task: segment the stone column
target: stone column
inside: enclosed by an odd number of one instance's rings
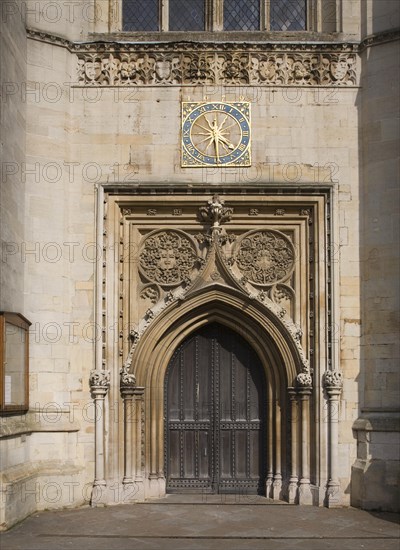
[[[104,418],[105,414],[104,405],[105,397],[108,391],[110,383],[110,371],[106,370],[95,370],[90,373],[89,381],[90,389],[94,400],[95,408],[95,476],[92,495],[92,504],[101,501],[103,490],[102,488],[106,486],[105,475],[104,452]]]
[[[272,489],[272,496],[273,500],[280,500],[281,496],[282,484],[281,451],[282,440],[281,425],[281,412],[280,405],[278,400],[276,400],[275,405],[275,468],[273,484]]]
[[[297,393],[295,388],[289,386],[288,391],[290,399],[291,409],[291,469],[289,482],[288,495],[289,503],[296,503],[298,494],[298,467],[297,463],[298,449],[298,439],[297,435],[298,429],[298,412]]]
[[[128,372],[124,368],[121,369],[120,390],[124,405],[124,471],[123,484],[130,484],[134,483],[132,462],[133,456],[133,445],[132,436],[134,415],[133,406],[133,398],[135,390],[136,380],[134,375]]]
[[[343,384],[342,377],[342,373],[338,371],[327,371],[324,376],[324,384],[328,400],[328,479],[326,497],[326,503],[329,508],[341,506],[342,502],[338,472],[338,439],[339,417],[339,402]]]
[[[273,481],[274,465],[273,448],[274,450],[273,429],[273,414],[272,393],[272,389],[270,384],[268,384],[268,401],[267,434],[267,461],[268,465],[266,483],[266,497],[271,498],[272,487]]]
[[[312,504],[312,497],[310,479],[310,458],[309,454],[310,440],[310,419],[309,402],[312,391],[312,381],[310,373],[300,373],[297,377],[297,391],[299,396],[301,407],[301,478],[299,484],[299,504],[310,505]]]
[[[142,463],[142,405],[145,388],[143,387],[136,387],[134,392],[135,406],[135,441],[136,445],[135,454],[135,479],[138,486],[138,490],[140,493],[140,486],[143,486]]]

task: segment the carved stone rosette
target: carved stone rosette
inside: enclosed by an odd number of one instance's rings
[[[275,230],[265,230],[263,231],[252,231],[239,239],[235,249],[235,260],[237,266],[245,278],[252,284],[259,286],[269,286],[287,280],[293,271],[295,260],[295,253],[293,245],[285,235]]]
[[[177,286],[190,279],[191,272],[199,261],[195,245],[189,236],[182,231],[178,230],[167,230],[169,231],[155,230],[145,237],[141,247],[139,259],[139,270],[142,276],[148,281],[167,287]]]

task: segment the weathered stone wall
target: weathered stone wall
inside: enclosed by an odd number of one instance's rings
[[[360,416],[354,427],[359,441],[357,459],[353,469],[352,486],[352,504],[366,508],[398,510],[399,506],[397,491],[399,480],[399,326],[399,168],[400,131],[398,122],[399,102],[399,77],[398,64],[400,59],[399,42],[389,42],[367,48],[362,52],[362,91],[359,98],[360,124],[360,138],[362,161],[360,183],[360,230],[361,284],[360,294],[361,310],[360,372],[358,379],[361,407]],[[400,11],[398,2],[386,2],[374,1],[365,6],[364,17],[368,20],[367,33],[377,33],[399,26]]]
[[[21,4],[20,0],[13,2],[8,2],[7,10],[3,11],[0,20],[0,50],[2,54],[2,62],[0,66],[1,98],[0,121],[1,165],[0,204],[1,211],[0,232],[2,255],[0,266],[0,310],[13,310],[24,314],[24,272],[21,268],[20,255],[21,246],[24,239],[25,216],[25,187],[21,172],[21,168],[25,160],[26,124],[26,104],[24,100],[24,84],[26,80],[26,35],[24,18],[17,14]]]
[[[75,505],[89,500],[90,490],[85,492],[85,480],[93,478],[93,409],[88,390],[87,373],[93,362],[93,317],[92,308],[94,220],[93,185],[85,204],[84,192],[73,185],[68,170],[69,136],[74,130],[71,124],[69,90],[71,56],[63,49],[31,41],[27,49],[24,7],[32,4],[6,2],[1,11],[2,91],[2,180],[1,184],[3,253],[2,262],[2,309],[21,312],[32,322],[30,333],[30,414],[21,416],[5,416],[1,418],[2,489],[1,524],[7,527],[38,509]],[[89,258],[83,257],[86,242]]]

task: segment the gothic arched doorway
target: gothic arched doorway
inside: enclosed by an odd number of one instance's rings
[[[254,493],[265,494],[266,462],[266,383],[264,370],[257,355],[248,342],[237,333],[224,325],[212,322],[190,335],[177,349],[169,364],[165,381],[165,465],[167,492],[195,491],[214,492]]]

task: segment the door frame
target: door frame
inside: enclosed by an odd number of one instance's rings
[[[96,245],[107,253],[107,262],[103,254],[97,255],[95,315],[97,326],[104,328],[95,343],[96,355],[95,370],[106,375],[99,404],[105,403],[95,421],[96,429],[95,474],[93,483],[96,502],[128,502],[124,491],[115,492],[116,484],[133,483],[132,498],[137,501],[165,495],[163,434],[164,426],[162,394],[164,371],[180,340],[203,323],[209,322],[211,317],[234,328],[241,322],[247,339],[256,346],[264,366],[274,376],[275,417],[282,422],[278,404],[286,404],[289,396],[291,409],[297,412],[297,429],[301,419],[302,402],[310,401],[304,408],[305,425],[307,429],[307,461],[310,477],[301,479],[301,431],[295,445],[298,457],[297,476],[289,476],[294,490],[288,502],[311,503],[309,487],[313,484],[313,503],[323,506],[329,487],[331,464],[338,451],[330,435],[335,418],[326,415],[329,400],[324,392],[324,372],[339,369],[338,331],[331,331],[338,317],[337,294],[338,282],[333,243],[338,241],[337,227],[333,222],[338,197],[333,185],[314,182],[311,189],[309,185],[248,185],[239,192],[237,186],[216,186],[212,190],[222,195],[229,206],[234,208],[233,221],[240,230],[251,229],[258,218],[249,218],[249,209],[263,207],[266,213],[264,222],[276,227],[306,227],[306,240],[296,240],[305,288],[296,298],[296,308],[305,314],[297,322],[304,332],[300,336],[287,325],[279,312],[242,291],[214,282],[195,293],[190,290],[174,303],[167,302],[154,312],[145,313],[138,326],[132,316],[136,281],[131,280],[131,274],[137,267],[136,248],[131,249],[131,236],[141,224],[155,226],[156,219],[148,217],[154,208],[179,208],[186,216],[168,219],[169,227],[198,229],[199,223],[195,214],[210,196],[210,188],[197,187],[188,193],[185,187],[151,187],[140,192],[113,184],[97,185]],[[305,356],[310,362],[312,374],[312,387],[305,393],[293,395],[292,387],[303,373]],[[121,391],[122,365],[136,378],[133,405],[129,404],[130,395]],[[279,486],[290,480],[275,478],[273,496],[280,494]],[[291,446],[289,433],[284,433],[282,445]],[[308,281],[312,279],[313,293],[308,292]],[[100,486],[101,500],[97,495]]]

